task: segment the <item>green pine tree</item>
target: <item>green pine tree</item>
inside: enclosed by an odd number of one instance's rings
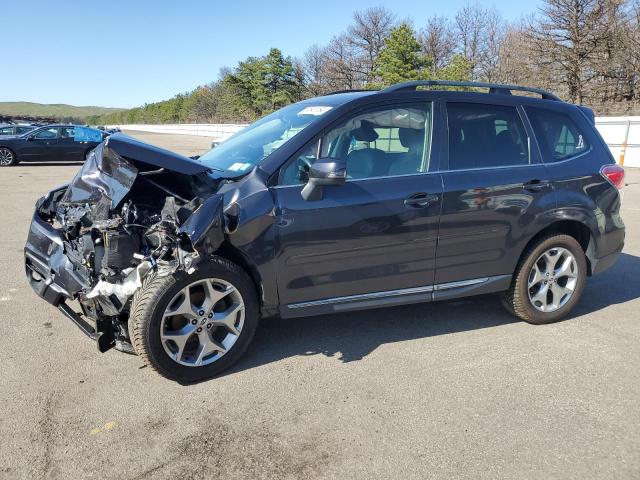
[[[447,65],[438,70],[437,75],[438,79],[442,80],[461,81],[470,81],[473,67],[473,63],[461,54],[456,54],[451,59]]]
[[[426,79],[429,78],[429,73],[430,59],[422,54],[420,44],[417,40],[413,30],[408,24],[403,23],[392,30],[385,41],[385,45],[377,60],[376,73],[380,78],[385,86],[405,81]]]
[[[284,57],[281,51],[276,48],[271,48],[268,55],[264,59],[264,65],[265,69],[264,76],[264,83],[271,101],[270,109],[275,110],[292,102],[294,97],[295,83],[295,72],[293,63],[290,57]]]

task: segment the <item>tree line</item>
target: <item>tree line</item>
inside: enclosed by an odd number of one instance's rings
[[[384,7],[375,7],[354,13],[351,25],[324,45],[312,45],[301,58],[291,58],[275,47],[262,57],[248,57],[233,68],[223,68],[216,81],[170,99],[121,112],[91,117],[90,123],[120,124],[135,123],[228,123],[249,122],[292,102],[338,90],[377,89],[401,81],[427,79],[468,80],[518,84],[549,89],[567,101],[592,106],[598,114],[640,114],[640,0],[545,0],[540,9],[516,22],[507,22],[495,8],[487,8],[479,3],[466,5],[452,17],[434,15],[418,24],[416,19],[399,19],[394,12]]]

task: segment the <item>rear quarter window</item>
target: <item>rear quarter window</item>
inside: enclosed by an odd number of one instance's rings
[[[556,162],[566,160],[586,152],[590,149],[590,145],[586,137],[583,132],[571,118],[570,116],[564,113],[532,107],[526,107],[525,110],[530,120],[545,162]]]

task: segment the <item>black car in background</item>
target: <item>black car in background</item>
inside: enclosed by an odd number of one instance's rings
[[[108,134],[99,130],[82,126],[68,125],[46,125],[21,135],[7,136],[0,137],[0,167],[12,166],[24,161],[83,161],[88,153],[106,138]]]
[[[38,295],[61,310],[105,351],[113,346],[132,351],[162,375],[185,383],[213,376],[231,366],[247,348],[261,316],[300,317],[496,293],[511,314],[534,325],[553,322],[565,317],[579,301],[588,278],[615,264],[624,245],[625,228],[619,212],[624,175],[594,125],[593,113],[588,108],[565,103],[549,92],[508,85],[425,81],[400,84],[378,91],[339,93],[307,100],[283,108],[244,129],[195,161],[116,133],[90,153],[74,180],[38,199],[25,249],[26,276]],[[489,92],[449,91],[449,87],[482,88]],[[540,98],[512,94],[523,90]]]
[[[31,131],[32,131],[38,127],[37,125],[13,124],[0,124],[0,136],[17,136],[22,135]]]

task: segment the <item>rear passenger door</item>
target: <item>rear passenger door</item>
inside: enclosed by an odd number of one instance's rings
[[[59,127],[59,141],[57,150],[59,159],[64,160],[74,161],[83,159],[84,148],[80,143],[75,140],[77,132],[77,127],[69,126]]]
[[[448,132],[448,166],[443,173],[443,201],[436,261],[436,298],[446,298],[450,290],[445,287],[454,282],[471,285],[497,281],[505,289],[522,251],[528,241],[544,222],[544,213],[555,207],[553,189],[546,169],[536,152],[532,152],[531,130],[520,107],[506,102],[499,104],[488,104],[469,102],[448,102],[446,107]]]

